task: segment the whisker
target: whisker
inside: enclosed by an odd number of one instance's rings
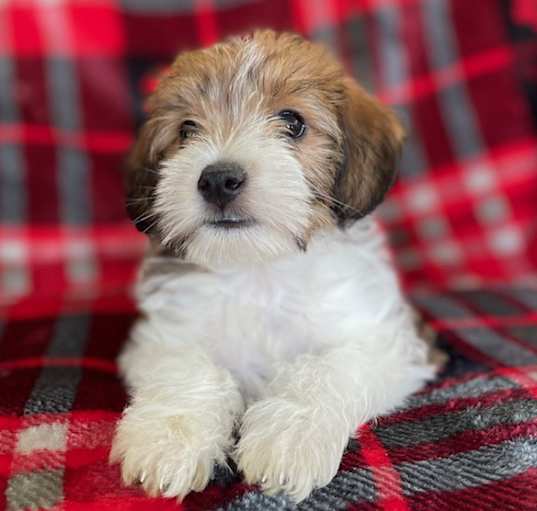
[[[146,233],[153,228],[158,221],[158,219],[157,219],[154,221],[147,227],[141,232]]]
[[[134,223],[136,223],[144,221],[149,219],[157,215],[157,213],[155,212],[151,212],[147,214],[143,214],[133,220]]]
[[[127,199],[126,202],[128,204],[133,204],[137,203],[146,202],[148,201],[148,198],[144,197],[145,198],[141,198]]]
[[[348,204],[337,199],[321,191],[312,185],[312,189],[315,195],[316,195],[320,198],[327,200],[333,204],[343,207],[362,215],[361,211]]]

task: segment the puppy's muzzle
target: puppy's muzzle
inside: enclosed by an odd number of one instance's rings
[[[246,179],[246,172],[238,164],[230,162],[217,162],[217,163],[209,165],[202,171],[197,185],[199,191],[207,203],[216,205],[222,209],[239,195],[244,187]]]

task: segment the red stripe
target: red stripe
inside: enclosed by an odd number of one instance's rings
[[[440,511],[508,511],[535,511],[537,507],[537,468],[532,468],[520,474],[510,478],[499,480],[460,490],[446,491],[439,492],[434,490],[415,493],[412,498],[412,511],[429,511],[433,510]]]
[[[505,367],[502,363],[490,356],[480,351],[473,346],[462,340],[455,332],[447,330],[443,334],[444,338],[457,349],[462,353],[466,355],[470,358],[482,363],[495,370],[496,374],[504,376],[521,385],[530,396],[537,399],[537,381],[531,376],[527,376],[535,369],[535,364],[524,368],[518,367]],[[432,316],[426,311],[419,309],[427,319]]]
[[[195,7],[195,19],[200,42],[204,46],[208,46],[213,44],[218,41],[219,35],[218,37],[217,23],[212,0],[196,0]]]
[[[537,379],[533,376],[535,373],[535,365],[530,368],[526,367],[522,368],[518,367],[503,367],[496,369],[496,373],[512,380],[521,385],[532,398],[537,399]]]
[[[390,450],[390,456],[394,464],[416,462],[447,457],[460,453],[476,450],[486,446],[494,446],[508,440],[524,439],[534,437],[537,433],[537,419],[531,422],[520,424],[494,425],[489,428],[476,430],[474,429],[456,433],[451,436],[431,442],[416,444],[402,448],[394,448]]]
[[[93,56],[97,57],[122,55],[125,48],[121,20],[116,3],[104,0],[93,0],[89,2],[60,2],[59,4],[36,7],[44,2],[28,1],[19,1],[7,2],[7,7],[0,7],[0,13],[3,9],[9,20],[11,31],[10,44],[6,46],[0,46],[0,54],[5,54],[9,47],[17,56],[30,57],[43,57],[50,53],[57,55],[68,56],[76,55],[78,57]],[[68,28],[71,36],[70,45],[63,45],[53,38],[47,38],[47,29],[53,29],[43,24],[43,12],[49,11],[52,16],[60,14],[66,20],[65,24]]]
[[[535,138],[527,138],[489,148],[488,152],[484,155],[428,169],[424,175],[414,177],[411,189],[405,186],[400,182],[396,183],[391,193],[392,197],[405,204],[413,200],[412,191],[424,186],[431,187],[439,191],[438,195],[441,202],[447,205],[458,205],[463,204],[460,191],[463,184],[460,179],[453,180],[453,176],[474,167],[495,165],[499,169],[493,175],[496,184],[489,191],[474,193],[475,197],[480,197],[484,198],[490,195],[497,195],[499,191],[509,186],[518,185],[527,186],[529,177],[533,182],[534,172],[537,168],[537,142]],[[423,219],[425,215],[421,211],[417,214],[411,207],[404,207],[405,220]],[[499,170],[509,170],[509,172],[503,172]],[[482,235],[481,230],[476,233]],[[435,208],[434,213],[439,213]],[[391,222],[385,222],[388,226]]]
[[[100,226],[92,227],[73,227],[65,228],[61,226],[48,228],[32,227],[18,227],[0,226],[0,242],[6,243],[11,242],[21,243],[25,248],[27,253],[25,262],[31,264],[53,262],[59,261],[64,262],[72,258],[69,252],[69,243],[79,241],[88,243],[91,248],[91,254],[95,257],[106,255],[123,259],[128,259],[133,256],[138,257],[144,253],[147,245],[147,239],[137,231],[129,222],[117,224],[113,227]]]
[[[115,363],[107,360],[92,358],[60,358],[36,357],[17,360],[0,362],[0,369],[9,370],[15,370],[44,367],[81,367],[87,369],[92,369],[113,374],[117,374],[117,367]]]
[[[377,93],[383,100],[389,103],[409,103],[415,101],[419,98],[433,93],[457,83],[491,73],[511,65],[513,60],[512,51],[506,47],[498,47],[491,50],[460,59],[457,63],[437,71],[432,70],[426,74],[412,78],[394,87],[381,88]]]
[[[43,470],[59,469],[63,469],[65,465],[65,461],[64,450],[35,449],[28,453],[15,452],[10,470],[10,476],[21,473],[35,472]]]
[[[463,411],[471,407],[486,407],[495,406],[514,399],[522,400],[528,398],[527,388],[521,385],[522,388],[506,389],[482,394],[476,397],[458,398],[456,397],[444,402],[436,404],[428,404],[382,417],[378,419],[378,427],[386,427],[392,425],[435,417],[440,415]],[[537,382],[533,381],[533,387],[537,389]],[[501,376],[510,377],[505,374],[501,374]]]
[[[495,330],[505,341],[510,343],[527,351],[537,353],[537,349],[532,345],[520,340],[506,332],[501,327],[497,327]],[[510,379],[518,378],[516,381],[524,385],[531,393],[535,392],[534,386],[535,388],[536,381],[531,379],[528,382],[528,377],[524,373],[522,369],[512,367],[511,369],[513,375]],[[474,314],[476,318],[481,317],[482,311],[477,305],[468,300],[464,300],[464,295],[458,296],[451,294],[452,299],[459,302],[459,305],[466,309],[470,314]],[[498,364],[504,366],[503,362],[499,361]]]
[[[142,235],[132,226],[130,222],[119,222],[111,226],[105,224],[88,227],[84,226],[50,226],[29,225],[25,227],[4,224],[0,226],[0,237],[9,237],[26,236],[32,239],[41,240],[45,241],[51,238],[55,238],[60,239],[66,236],[79,237],[85,237],[92,236],[112,240],[121,237],[121,240],[130,239],[139,240],[144,240],[147,238]]]
[[[133,136],[131,132],[111,131],[87,131],[80,133],[65,131],[49,125],[25,124],[11,124],[0,123],[0,143],[19,143],[41,145],[61,145],[70,146],[90,151],[106,153],[122,153],[129,148],[133,140]]]
[[[119,284],[117,289],[105,289],[109,292],[95,298],[75,297],[68,298],[64,288],[58,293],[56,288],[53,292],[48,294],[44,292],[27,297],[11,305],[0,306],[0,317],[6,317],[12,320],[26,320],[34,318],[43,319],[41,318],[55,317],[60,313],[64,314],[82,311],[90,311],[94,314],[113,314],[122,313],[132,315],[136,310],[132,299],[127,293],[125,288],[132,283],[132,277]],[[134,274],[135,267],[133,264],[132,269]],[[3,298],[0,294],[0,303]]]
[[[40,413],[29,416],[16,416],[0,415],[0,427],[2,430],[17,431],[24,425],[36,425],[56,423],[67,419],[71,424],[93,422],[100,422],[104,421],[115,422],[120,417],[120,412],[114,412],[106,410],[93,410],[77,410],[61,413]]]
[[[99,498],[100,492],[100,487],[92,488],[95,493],[96,499],[89,500],[85,501],[81,500],[66,500],[61,506],[61,511],[146,511],[181,511],[185,509],[182,503],[178,502],[177,499],[167,499],[161,498],[157,499],[149,498],[137,489],[130,491],[125,490],[119,491],[121,487],[121,483],[118,476],[116,483],[117,485],[117,494],[108,492],[105,498]],[[82,488],[78,491],[84,491],[87,498],[89,492],[88,488]],[[50,511],[60,511],[55,508]]]
[[[0,475],[6,477],[10,476],[13,457],[11,453],[9,454],[1,454],[0,457]],[[5,508],[0,508],[0,509],[4,509]]]
[[[368,424],[359,429],[359,436],[362,455],[373,475],[378,492],[377,501],[378,508],[388,511],[410,511],[408,504],[402,494],[400,478],[389,457],[387,452]]]

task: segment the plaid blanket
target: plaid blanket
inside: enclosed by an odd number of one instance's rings
[[[177,50],[212,43],[223,36],[261,25],[298,31],[329,46],[342,58],[349,71],[398,111],[411,133],[401,164],[401,178],[381,212],[390,235],[405,282],[411,287],[477,285],[481,283],[536,280],[537,256],[537,221],[534,211],[537,198],[536,76],[537,50],[535,0],[110,0],[58,0],[52,1],[4,0],[0,2],[0,303],[11,303],[31,294],[43,308],[58,295],[94,296],[120,293],[132,280],[136,264],[146,244],[130,225],[124,213],[121,178],[122,159],[142,118],[143,95],[158,70],[169,63]]]
[[[414,300],[452,358],[442,377],[391,415],[360,428],[357,440],[350,442],[335,480],[298,507],[305,510],[537,510],[537,290],[505,287],[507,281],[527,285],[537,281],[537,6],[533,0],[119,0],[0,0],[0,307],[0,508],[11,511],[148,510],[284,510],[293,508],[285,497],[268,497],[241,483],[239,475],[221,470],[204,493],[190,495],[182,505],[163,499],[148,499],[137,489],[120,487],[118,468],[106,464],[114,425],[127,399],[116,374],[115,359],[134,316],[127,292],[146,241],[132,228],[123,211],[122,159],[143,116],[143,98],[177,50],[211,43],[225,35],[261,25],[297,31],[328,45],[342,58],[349,71],[398,111],[411,133],[403,157],[400,179],[381,211],[405,284],[412,289],[504,283],[504,287],[478,291],[414,294]]]
[[[537,290],[505,289],[416,295],[414,302],[439,336],[441,345],[450,355],[450,363],[441,377],[394,412],[360,428],[356,439],[350,442],[334,481],[298,506],[300,510],[400,510],[429,511],[458,509],[471,511],[488,510],[536,511],[537,507]],[[94,510],[279,511],[294,509],[284,496],[268,497],[242,483],[238,474],[220,469],[205,492],[192,494],[179,506],[172,500],[146,498],[138,488],[121,488],[118,467],[106,464],[112,433],[126,397],[117,376],[114,361],[134,316],[126,311],[102,312],[90,305],[66,304],[56,315],[30,320],[11,319],[12,310],[7,310],[0,345],[0,510],[21,511],[32,509],[63,511]]]

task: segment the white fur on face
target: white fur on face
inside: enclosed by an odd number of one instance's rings
[[[182,248],[185,260],[212,267],[217,267],[234,263],[259,262],[290,252],[298,250],[298,244],[310,224],[312,195],[299,162],[293,153],[293,149],[285,138],[278,136],[274,121],[254,114],[234,125],[226,136],[219,129],[209,135],[194,137],[174,155],[163,162],[160,171],[161,177],[155,192],[155,212],[159,217],[159,228],[163,235],[163,244],[177,248]],[[252,225],[233,229],[223,229],[206,224],[215,219],[215,212],[204,200],[197,188],[197,183],[204,168],[219,161],[232,162],[241,166],[247,174],[245,187],[234,202],[228,205],[225,215],[253,220]]]

